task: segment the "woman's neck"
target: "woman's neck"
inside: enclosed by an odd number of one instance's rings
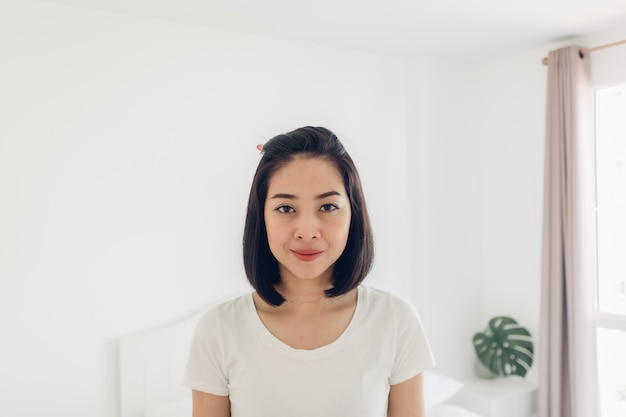
[[[281,277],[280,282],[275,285],[275,289],[280,293],[287,302],[292,303],[310,303],[325,299],[326,295],[325,291],[333,287],[333,268],[331,267],[318,277],[306,279],[293,275],[290,271],[285,268],[279,268]]]
[[[324,281],[312,280],[308,281],[300,280],[294,282],[290,280],[283,280],[275,286],[276,289],[288,303],[301,304],[313,303],[322,300],[327,297],[325,291],[333,286],[329,283]]]

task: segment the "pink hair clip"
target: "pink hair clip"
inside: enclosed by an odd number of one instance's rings
[[[256,147],[259,152],[261,152],[263,148],[263,144],[257,144],[257,146]]]

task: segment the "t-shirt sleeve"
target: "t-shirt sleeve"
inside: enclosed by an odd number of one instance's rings
[[[229,396],[228,379],[224,371],[223,350],[220,340],[220,331],[218,310],[210,310],[202,316],[199,320],[191,343],[187,365],[183,380],[183,385],[191,389],[221,396]]]
[[[411,378],[425,370],[434,366],[435,361],[420,319],[416,309],[410,302],[401,298],[395,298],[393,309],[394,313],[395,335],[395,357],[393,369],[389,380],[391,385],[398,384]]]

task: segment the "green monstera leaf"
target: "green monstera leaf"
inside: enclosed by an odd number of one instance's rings
[[[528,330],[518,324],[514,319],[504,316],[493,317],[489,322],[487,329],[483,332],[477,332],[473,338],[473,345],[480,362],[488,368],[493,374],[501,376],[517,375],[524,378],[533,363],[534,350],[531,335]]]

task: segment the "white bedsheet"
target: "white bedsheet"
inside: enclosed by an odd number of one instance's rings
[[[157,406],[145,411],[142,417],[191,417],[192,413],[191,398],[185,398]],[[426,412],[426,417],[483,417],[466,409],[453,405],[441,404],[433,407]]]

